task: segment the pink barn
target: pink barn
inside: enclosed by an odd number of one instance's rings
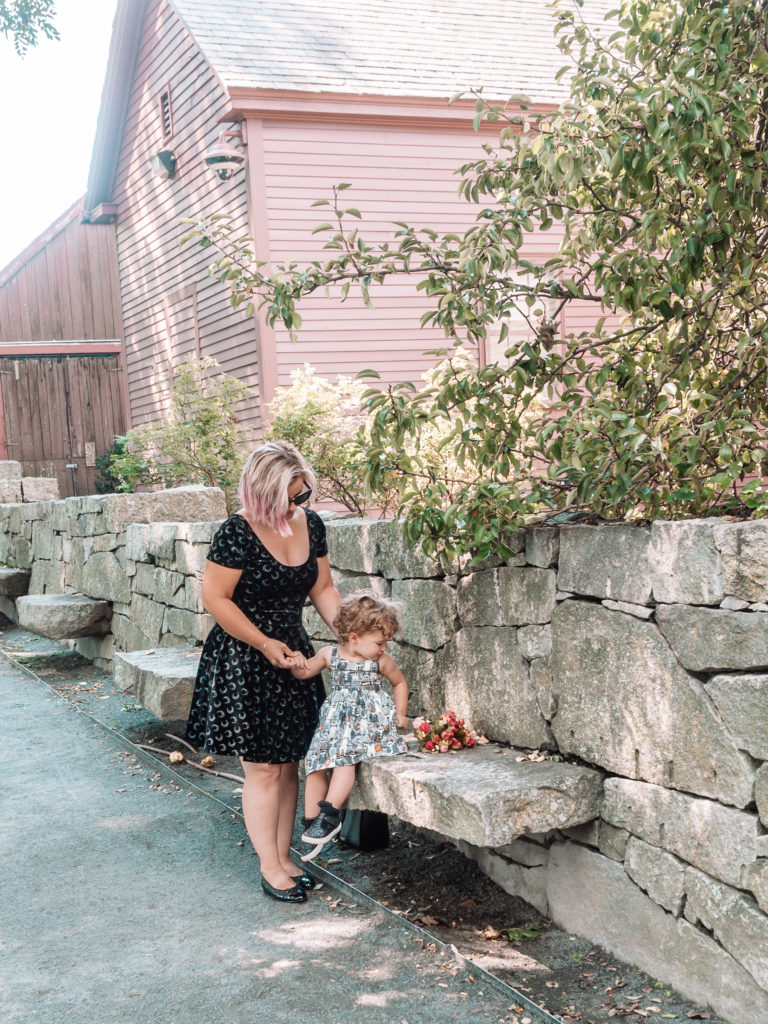
[[[431,362],[423,351],[446,343],[442,332],[418,326],[426,304],[410,280],[392,281],[373,293],[373,311],[353,296],[343,304],[321,295],[304,301],[299,341],[228,305],[227,289],[208,275],[211,251],[180,243],[183,219],[223,212],[255,240],[257,256],[271,264],[324,258],[321,235],[312,235],[312,228],[328,219],[328,210],[310,205],[342,180],[353,184],[346,197],[362,214],[362,232],[373,238],[391,237],[395,220],[447,231],[462,231],[472,223],[477,209],[458,198],[456,167],[482,155],[482,143],[493,139],[493,128],[472,131],[473,99],[448,105],[452,94],[479,85],[490,99],[525,93],[537,109],[550,109],[565,97],[553,75],[565,60],[555,44],[551,12],[537,0],[315,0],[119,0],[83,215],[85,223],[113,225],[120,286],[125,387],[131,426],[157,417],[165,404],[157,370],[175,366],[190,354],[216,357],[223,369],[249,383],[257,397],[243,418],[258,430],[276,387],[288,383],[292,369],[306,362],[330,378],[373,366],[385,380],[417,379]],[[227,181],[219,180],[202,159],[224,129],[238,128],[242,138],[232,140],[245,156],[244,166]],[[544,259],[554,243],[551,234],[530,238],[529,255]],[[589,0],[590,18],[600,17],[609,0]],[[495,353],[478,352],[481,361]]]

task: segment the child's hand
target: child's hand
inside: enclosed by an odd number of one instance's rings
[[[396,713],[396,722],[397,728],[403,730],[408,728],[409,724],[407,715]]]

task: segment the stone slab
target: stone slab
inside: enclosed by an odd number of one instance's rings
[[[761,823],[768,829],[768,763],[764,763],[757,771],[755,779],[755,799],[758,813]]]
[[[699,923],[712,932],[725,949],[748,971],[762,988],[768,990],[768,916],[759,909],[751,898],[693,868],[687,868],[685,886],[686,894],[685,917],[694,924]]]
[[[148,710],[162,721],[179,721],[188,719],[201,648],[173,646],[151,650],[124,652],[116,652],[114,660],[115,683],[121,691],[132,694]]]
[[[724,523],[716,525],[713,530],[715,542],[722,556],[723,587],[726,594],[751,602],[768,602],[768,523],[764,520],[743,523]]]
[[[437,654],[435,660],[436,674],[443,680],[444,710],[452,710],[469,722],[474,729],[491,739],[531,748],[553,745],[551,734],[539,707],[539,699],[545,704],[545,697],[531,680],[527,666],[523,660],[517,640],[517,631],[512,627],[468,627],[459,631]]]
[[[396,816],[417,826],[431,829],[456,840],[463,840],[477,846],[501,847],[526,833],[538,833],[584,823],[598,817],[603,775],[591,769],[551,761],[537,762],[516,762],[514,748],[505,757],[486,746],[450,754],[413,755],[369,760],[360,766],[350,806],[379,810]]]
[[[0,481],[15,480],[20,480],[22,476],[22,466],[19,461],[11,460],[0,460]]]
[[[542,860],[540,864],[529,866],[509,859],[500,852],[484,847],[477,847],[459,840],[456,844],[461,853],[478,864],[482,871],[504,891],[520,897],[543,914],[547,914],[547,905],[546,886],[548,850],[540,847],[542,854]]]
[[[709,672],[768,668],[768,614],[748,612],[735,612],[719,609],[698,608],[681,605],[670,605],[657,607],[656,619],[664,636],[685,668],[695,672]]]
[[[655,624],[609,610],[592,602],[568,601],[557,605],[552,624],[552,685],[558,708],[550,723],[561,752],[574,754],[620,775],[703,795],[742,807],[751,803],[754,771],[748,756],[737,749],[732,737],[709,700],[700,681],[682,670]],[[706,614],[733,614],[706,610]]]
[[[94,599],[80,595],[67,594],[61,595],[46,594],[20,597],[16,601],[18,621],[20,626],[40,635],[53,639],[71,639],[84,636],[103,635],[109,632],[112,613],[110,604],[106,601]]]
[[[713,801],[694,797],[661,787],[627,779],[614,778],[606,780],[605,795],[601,810],[602,821],[625,830],[655,846],[663,848],[726,883],[740,885],[744,872],[756,859],[758,853],[757,840],[761,829],[756,815],[724,806]]]
[[[4,480],[0,479],[0,503],[7,504],[14,504],[22,501],[23,498],[21,484],[21,480],[9,479]]]
[[[154,492],[107,495],[100,499],[104,517],[104,532],[119,533],[127,524],[165,522],[209,522],[222,519],[226,516],[226,505],[224,493],[218,488],[199,485],[191,485]]]
[[[575,525],[561,528],[559,564],[557,582],[558,590],[584,595],[641,605],[650,604],[652,592],[652,578],[649,560],[650,529],[623,523],[601,526]]]
[[[391,597],[403,604],[405,624],[403,639],[407,643],[430,650],[434,650],[446,644],[454,634],[456,614],[456,593],[453,588],[438,580],[424,579],[397,579],[392,582]]]
[[[389,525],[382,521],[362,518],[341,518],[326,523],[326,533],[330,564],[335,568],[361,574],[380,573],[379,552],[379,535]]]
[[[21,481],[22,494],[24,502],[54,501],[59,499],[59,486],[57,477],[48,478],[44,477],[23,477]]]
[[[714,941],[682,918],[675,918],[647,896],[630,880],[622,866],[582,846],[563,842],[551,847],[547,877],[547,894],[549,914],[554,923],[572,933],[582,935],[675,989],[698,1006],[705,1004],[734,1024],[764,1024],[768,1019],[768,994],[740,964]]]
[[[678,917],[684,902],[686,864],[673,855],[634,836],[629,836],[624,861],[627,873],[654,901]]]
[[[745,750],[758,760],[768,760],[768,674],[745,674],[741,675],[716,675],[705,684],[705,689],[717,707],[740,748]]]
[[[715,545],[712,524],[702,521],[682,522],[653,522],[651,529],[651,541],[649,549],[649,562],[651,568],[654,600],[658,603],[673,604],[717,605],[724,596],[721,557]]]
[[[13,568],[0,567],[0,594],[9,597],[18,597],[26,594],[28,590],[30,581],[30,573],[25,570]]]
[[[559,527],[542,527],[526,530],[525,537],[525,559],[527,564],[543,568],[548,568],[557,564],[560,546]]]

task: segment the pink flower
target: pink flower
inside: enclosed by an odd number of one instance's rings
[[[454,749],[461,749],[462,745],[461,741],[457,739],[454,738],[451,742],[451,748]]]
[[[413,726],[415,730],[420,729],[423,723],[424,723],[424,719],[420,717],[413,718]]]
[[[475,744],[475,740],[473,736],[468,736],[465,740],[464,742],[466,747],[470,748],[474,746]]]
[[[419,727],[421,731],[425,734],[429,733],[430,729],[430,725],[428,721],[423,721]]]
[[[447,752],[449,749],[449,744],[446,742],[442,742],[439,747],[439,751],[442,752]]]

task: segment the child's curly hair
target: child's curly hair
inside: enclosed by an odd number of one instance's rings
[[[346,642],[352,632],[359,635],[380,630],[387,641],[402,634],[404,623],[402,605],[398,602],[383,597],[370,590],[362,590],[350,594],[343,598],[339,609],[333,621],[333,627],[342,643]]]

